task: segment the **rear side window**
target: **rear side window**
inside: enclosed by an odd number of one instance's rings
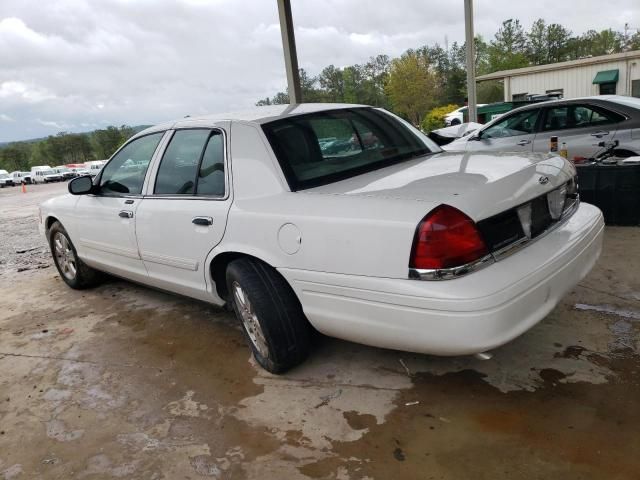
[[[565,105],[547,109],[542,130],[549,131],[576,128],[584,128],[623,121],[624,117],[614,112],[588,105]]]
[[[154,193],[162,195],[194,195],[223,196],[225,192],[224,171],[224,138],[221,131],[204,129],[176,130],[162,158],[156,179]]]
[[[292,190],[297,190],[322,185],[387,166],[411,158],[438,151],[438,147],[419,132],[391,115],[371,108],[355,108],[319,112],[282,119],[263,125],[264,131]]]

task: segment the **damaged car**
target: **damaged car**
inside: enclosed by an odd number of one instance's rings
[[[601,251],[604,224],[600,210],[580,201],[575,167],[565,159],[551,154],[484,152],[445,152],[409,123],[384,109],[348,104],[303,104],[261,107],[241,113],[186,118],[155,126],[134,136],[116,152],[95,177],[83,176],[70,180],[69,193],[41,204],[40,224],[62,279],[72,288],[86,288],[98,283],[102,272],[218,305],[231,305],[258,363],[270,372],[280,373],[302,362],[310,352],[313,332],[373,346],[438,355],[466,355],[491,350],[512,340],[540,322],[593,267]],[[351,145],[343,149],[327,147],[327,139]]]

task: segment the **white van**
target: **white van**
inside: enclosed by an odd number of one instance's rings
[[[62,176],[54,172],[50,166],[35,166],[31,168],[31,177],[33,183],[44,183],[57,182],[62,180]]]
[[[85,167],[88,171],[91,176],[94,177],[98,174],[104,165],[108,161],[104,160],[96,160],[94,161],[89,161],[84,163]]]

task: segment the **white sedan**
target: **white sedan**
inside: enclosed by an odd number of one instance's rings
[[[308,356],[312,331],[369,345],[439,355],[461,355],[487,351],[510,341],[540,321],[590,271],[600,254],[604,221],[598,208],[579,202],[574,167],[558,155],[444,152],[408,123],[385,110],[359,105],[304,104],[258,108],[246,113],[183,119],[150,128],[136,135],[117,151],[93,181],[88,175],[70,181],[70,194],[49,200],[41,206],[41,231],[47,236],[59,274],[71,288],[85,288],[98,282],[101,271],[212,303],[232,305],[258,362],[270,372],[283,372]],[[350,147],[342,150],[328,148],[322,140],[332,137]]]

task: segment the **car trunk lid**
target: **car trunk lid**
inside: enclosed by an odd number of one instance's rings
[[[553,155],[529,153],[479,152],[443,152],[422,157],[305,191],[309,193],[338,195],[378,197],[402,200],[410,200],[428,203],[424,213],[439,204],[447,204],[456,207],[477,221],[489,218],[541,197],[571,180],[573,175],[563,158]]]

